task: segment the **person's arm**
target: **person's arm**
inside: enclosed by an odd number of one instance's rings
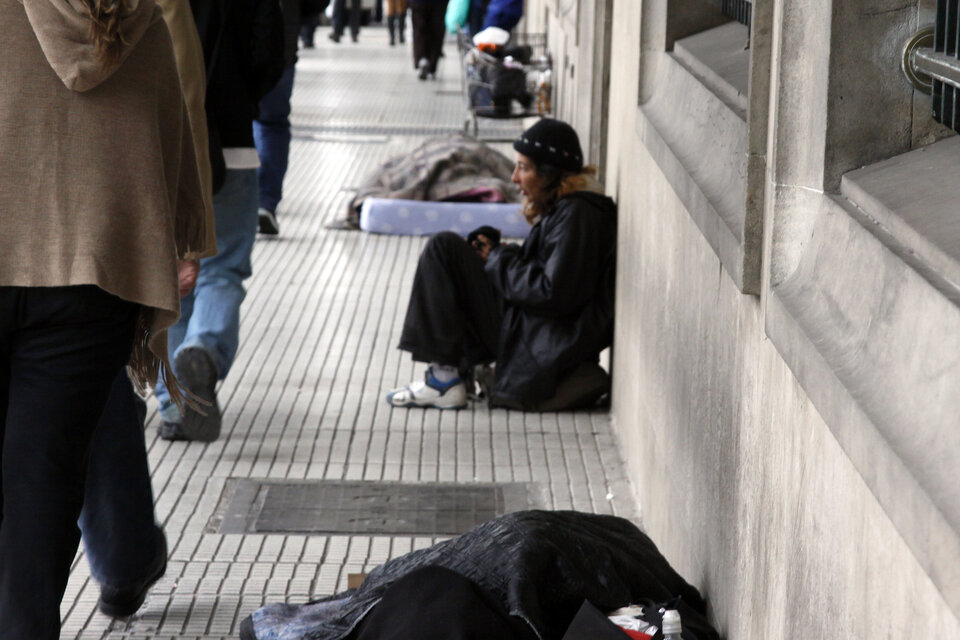
[[[576,310],[593,297],[601,268],[602,236],[599,221],[589,207],[570,200],[561,203],[560,208],[550,216],[560,216],[546,224],[538,255],[531,260],[524,260],[520,247],[513,245],[502,245],[490,251],[486,269],[498,291],[507,302],[536,312],[562,315]]]

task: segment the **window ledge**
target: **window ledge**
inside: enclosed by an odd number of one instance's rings
[[[747,33],[746,26],[732,23],[675,42],[675,53],[646,52],[648,73],[644,81],[644,94],[650,96],[640,107],[637,122],[638,135],[740,291],[759,294],[761,246],[760,206],[748,211],[748,134],[746,116],[746,86],[749,69],[749,51],[744,50]]]
[[[845,205],[857,219],[895,253],[927,279],[954,303],[960,306],[960,192],[960,138],[955,136],[846,174],[841,181],[841,194]]]
[[[736,21],[678,41],[674,45],[674,56],[694,75],[741,118],[745,121],[748,108],[748,99],[750,51],[746,47],[749,37],[749,31],[747,27]]]
[[[944,145],[904,155],[849,174],[843,195],[818,195],[804,206],[817,214],[809,235],[796,239],[801,254],[794,270],[772,284],[766,299],[765,331],[812,402],[953,611],[960,616],[960,487],[955,478],[960,462],[960,309],[949,283],[956,273],[956,246],[960,225],[955,178],[960,147],[955,140]],[[926,182],[941,169],[949,177],[932,188]],[[928,161],[943,154],[943,167]]]

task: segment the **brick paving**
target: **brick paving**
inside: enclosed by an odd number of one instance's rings
[[[607,413],[525,414],[475,405],[461,412],[393,410],[383,401],[386,391],[422,376],[423,368],[395,349],[415,264],[425,239],[329,230],[326,225],[343,215],[351,190],[384,159],[411,149],[431,135],[459,132],[465,119],[455,45],[448,44],[437,82],[417,82],[407,47],[388,48],[383,28],[364,28],[360,43],[330,44],[324,27],[317,32],[318,48],[300,54],[293,102],[294,137],[284,199],[278,214],[282,233],[276,238],[260,237],[254,252],[254,273],[242,311],[241,345],[235,365],[218,393],[225,417],[222,438],[211,444],[166,442],[156,437],[158,420],[152,400],[146,428],[158,519],[164,524],[170,549],[169,569],[135,617],[116,622],[96,612],[98,586],[90,578],[82,552],[77,556],[62,607],[63,638],[116,640],[237,638],[240,620],[265,602],[300,602],[346,589],[347,574],[369,570],[390,558],[437,542],[435,536],[389,536],[218,534],[209,522],[232,478],[430,482],[535,482],[546,508],[611,513],[638,520]],[[508,137],[521,130],[519,121],[481,127],[481,133]]]

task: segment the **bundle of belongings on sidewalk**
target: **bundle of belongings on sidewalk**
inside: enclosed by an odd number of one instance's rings
[[[442,231],[454,231],[463,234],[481,225],[489,225],[500,229],[506,237],[525,237],[530,227],[522,217],[519,190],[511,182],[513,162],[487,145],[462,135],[431,138],[409,153],[391,158],[368,176],[348,205],[346,219],[339,224],[340,228],[362,229],[366,231],[399,235],[427,235]]]
[[[699,592],[672,569],[650,538],[630,522],[618,517],[566,511],[522,511],[495,518],[460,536],[393,559],[373,570],[358,588],[301,605],[277,604],[262,607],[242,622],[241,640],[448,640],[452,638],[514,640],[587,640],[591,621],[577,614],[586,604],[606,613],[642,601],[665,602],[673,599],[683,621],[683,637],[687,640],[718,640],[719,636],[706,620],[706,605]],[[604,616],[599,622],[608,631],[610,624]]]
[[[478,109],[477,113],[486,116],[506,116],[512,113],[514,99],[525,110],[532,106],[535,96],[529,89],[526,66],[533,60],[534,55],[532,46],[510,43],[510,33],[496,27],[488,27],[473,37],[474,48],[467,52],[464,59],[465,69],[469,79],[468,90],[470,106]]]

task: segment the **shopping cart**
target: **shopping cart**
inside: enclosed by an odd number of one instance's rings
[[[477,139],[479,132],[479,118],[513,119],[548,115],[552,108],[552,60],[546,46],[546,33],[514,33],[506,45],[481,49],[476,46],[464,31],[458,34],[458,45],[462,66],[462,89],[466,107],[464,133]]]

